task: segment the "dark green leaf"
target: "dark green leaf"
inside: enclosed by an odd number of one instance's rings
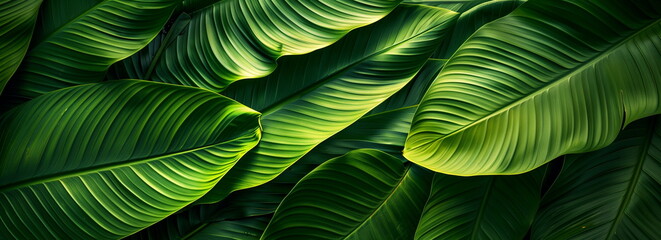
[[[7,82],[19,66],[28,48],[34,27],[41,0],[0,0],[0,49],[3,51],[0,51],[0,92],[2,92]]]
[[[105,0],[89,8],[73,19],[70,12],[63,13],[53,10],[54,16],[70,19],[66,23],[56,20],[52,23],[59,28],[45,26],[41,28],[48,35],[37,41],[27,54],[21,67],[12,78],[5,91],[3,101],[17,103],[25,101],[54,90],[76,85],[101,81],[110,65],[133,54],[150,42],[162,28],[175,6],[176,0]]]
[[[661,208],[661,137],[661,121],[657,116],[635,122],[622,131],[615,142],[603,149],[593,152],[569,156],[558,178],[544,198],[542,207],[534,223],[532,235],[534,239],[661,239]]]

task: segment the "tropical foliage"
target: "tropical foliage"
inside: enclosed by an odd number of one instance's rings
[[[0,239],[562,239],[661,239],[661,116],[661,59],[661,0],[123,0],[0,0]]]

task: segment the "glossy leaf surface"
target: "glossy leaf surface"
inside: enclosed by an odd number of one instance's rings
[[[635,120],[661,112],[661,70],[655,66],[661,65],[661,1],[645,1],[603,0],[598,1],[567,0],[563,1],[532,1],[524,4],[512,13],[481,28],[453,55],[430,88],[417,111],[404,153],[407,159],[435,171],[458,175],[515,174],[529,171],[563,154],[591,151],[606,146],[614,140],[621,127]]]
[[[332,44],[353,29],[370,24],[382,18],[398,5],[401,0],[296,0],[290,1],[268,0],[223,0],[199,9],[200,3],[204,5],[205,1],[186,1],[185,7],[199,8],[191,13],[191,21],[186,31],[170,46],[165,50],[156,67],[153,80],[199,87],[216,91],[221,91],[232,82],[240,79],[265,77],[276,68],[276,59],[284,55],[296,55],[305,54]]]
[[[119,0],[104,0],[95,5],[85,4],[88,8],[78,16],[72,17],[71,12],[80,12],[81,8],[70,12],[52,10],[53,17],[70,19],[66,21],[54,21],[42,20],[50,24],[42,27],[45,36],[40,36],[38,42],[33,42],[33,47],[29,50],[21,67],[13,77],[4,92],[5,101],[11,101],[15,103],[23,102],[48,92],[71,86],[102,81],[106,71],[110,65],[133,54],[150,42],[161,29],[168,19],[175,6],[176,0],[141,0],[137,1]],[[69,3],[74,4],[79,1]]]
[[[50,93],[20,106],[2,115],[0,122],[4,129],[0,136],[0,141],[4,143],[0,148],[0,214],[2,238],[14,239],[69,238],[83,239],[98,238],[121,238],[150,225],[175,212],[205,194],[236,162],[241,156],[257,144],[260,135],[257,112],[226,98],[204,90],[142,81],[124,80],[73,87]]]
[[[299,182],[279,206],[262,239],[289,239],[298,237],[310,239],[520,239],[525,235],[533,218],[540,199],[541,170],[519,176],[460,177],[432,173],[417,166],[403,163],[399,159],[377,150],[363,149],[356,150],[322,164]]]
[[[220,200],[230,192],[260,185],[273,179],[317,145],[348,126],[401,89],[411,80],[422,67],[438,42],[444,37],[449,25],[456,19],[456,13],[438,8],[403,5],[378,23],[354,31],[332,46],[313,53],[284,61],[278,71],[262,81],[264,85],[252,85],[243,90],[252,94],[248,96],[260,96],[253,99],[270,103],[267,107],[253,107],[257,104],[246,104],[264,113],[261,119],[264,130],[264,135],[259,145],[242,159],[242,160],[214,190],[213,194],[217,195],[216,199]],[[277,88],[278,84],[288,84],[296,83],[283,88]],[[227,94],[241,103],[241,98]],[[275,84],[275,88],[263,87],[271,84]]]

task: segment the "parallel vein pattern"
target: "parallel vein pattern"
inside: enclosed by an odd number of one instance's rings
[[[490,0],[476,5],[461,12],[450,38],[446,39],[432,56],[433,57],[446,59],[451,57],[464,42],[477,30],[484,25],[510,13],[527,0]],[[472,4],[480,1],[468,1]]]
[[[124,80],[73,87],[47,94],[5,113],[0,119],[3,130],[0,137],[0,184],[0,237],[4,239],[114,239],[126,236],[152,224],[171,214],[205,194],[236,162],[241,156],[257,144],[260,136],[258,113],[229,99],[204,90],[150,82]]]
[[[35,24],[39,7],[42,0],[27,0],[23,1],[7,0],[0,0],[0,49],[3,49],[0,52],[0,91],[1,93],[6,84],[18,67],[27,51]]]
[[[223,0],[191,13],[192,19],[188,28],[173,44],[165,50],[163,57],[159,60],[153,80],[199,87],[216,91],[221,91],[232,82],[240,79],[265,77],[276,68],[276,59],[284,55],[295,55],[304,54],[328,46],[353,29],[370,24],[382,18],[398,5],[401,0],[293,0],[289,1],[271,0]]]
[[[635,122],[625,129],[614,143],[603,149],[593,152],[570,156],[559,177],[543,200],[543,205],[533,225],[532,239],[661,239],[661,233],[658,228],[661,223],[661,172],[661,118],[655,117]]]
[[[462,177],[446,175],[438,173],[434,175],[429,196],[415,233],[415,239],[523,239],[531,224],[540,202],[540,193],[541,183],[544,172],[537,170],[523,175],[511,176],[490,176]]]
[[[202,232],[228,232],[233,225],[226,223],[219,223],[228,219],[236,219],[254,216],[261,216],[273,213],[284,197],[289,193],[296,183],[312,170],[325,161],[342,155],[352,150],[363,148],[368,148],[380,150],[395,155],[400,155],[415,111],[415,106],[401,107],[401,105],[416,103],[421,99],[424,92],[419,92],[415,89],[426,89],[440,69],[443,61],[431,59],[408,85],[374,110],[388,110],[392,108],[398,108],[389,111],[372,114],[363,117],[348,127],[321,143],[298,161],[273,180],[256,187],[235,192],[218,203],[196,205],[184,211],[171,216],[156,224],[132,236],[133,239],[179,239],[195,231]],[[210,193],[199,199],[196,203],[212,203],[217,202],[219,198]]]
[[[379,151],[366,149],[353,151],[343,156],[326,162],[302,179],[282,202],[261,239],[290,239],[294,238],[315,239],[412,239],[416,222],[423,207],[429,190],[430,173],[420,168],[404,164],[398,159]],[[399,225],[399,229],[392,227]]]
[[[653,0],[566,0],[562,1],[533,1],[525,3],[511,14],[482,27],[453,55],[426,94],[416,114],[404,153],[408,159],[432,170],[458,175],[513,174],[529,171],[563,154],[591,151],[605,146],[614,140],[621,126],[641,118],[661,112],[661,68],[661,29],[661,2]]]
[[[57,89],[81,84],[101,81],[110,65],[133,54],[150,42],[162,28],[175,6],[176,0],[106,0],[95,5],[76,18],[63,25],[36,44],[28,53],[20,69],[11,80],[5,92],[5,99],[9,98],[13,102],[22,102]]]
[[[279,93],[268,95],[264,98],[273,96],[275,100],[266,100],[272,104],[263,109],[262,123],[264,130],[264,137],[256,149],[248,154],[228,175],[217,187],[220,191],[218,200],[231,191],[257,186],[271,180],[321,142],[350,125],[406,85],[424,65],[434,48],[447,32],[447,27],[453,23],[457,13],[437,8],[403,5],[381,21],[368,27],[356,30],[334,45],[304,57],[290,59],[287,66],[283,65],[280,71],[273,74],[265,81],[277,81],[281,84],[298,81],[305,86],[297,88],[275,88],[270,91]],[[246,91],[264,90],[258,87],[251,87]]]
[[[500,176],[462,177],[431,173],[417,166],[411,166],[392,156],[374,149],[363,149],[350,152],[343,156],[325,162],[301,180],[281,203],[261,239],[522,239],[528,230],[540,201],[541,182],[544,171],[537,171],[517,176]]]

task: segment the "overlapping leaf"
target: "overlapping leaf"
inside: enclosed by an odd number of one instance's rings
[[[3,49],[0,52],[0,91],[1,93],[7,82],[17,69],[28,48],[34,27],[41,0],[27,0],[23,1],[7,0],[0,0],[0,49]]]
[[[498,174],[514,174],[529,171],[563,154],[589,151],[604,147],[614,140],[621,126],[640,118],[661,112],[661,71],[657,66],[661,65],[661,1],[593,0],[566,0],[562,1],[534,1],[526,3],[509,15],[482,27],[453,55],[427,93],[416,114],[404,153],[408,159],[432,170],[459,175]]]
[[[532,239],[657,239],[661,237],[658,227],[661,223],[661,155],[661,120],[657,117],[638,121],[627,127],[613,144],[599,151],[570,156],[557,180],[543,200],[543,206],[533,225]]]
[[[520,239],[525,235],[534,216],[540,196],[541,171],[518,176],[460,177],[431,173],[419,167],[404,163],[400,160],[377,150],[362,149],[353,151],[345,155],[322,164],[299,182],[279,206],[261,239],[290,239],[295,238],[316,239]]]
[[[375,150],[357,150],[338,158],[326,162],[302,179],[280,205],[261,239],[290,239],[294,238],[317,239],[412,239],[417,220],[428,195],[431,173],[422,169],[402,164],[401,160]],[[312,201],[316,204],[306,204]]]
[[[71,14],[55,14],[55,16],[71,19],[65,23],[56,20],[43,28],[46,36],[39,37],[40,42],[34,42],[34,47],[29,50],[21,67],[13,77],[5,90],[3,102],[19,103],[51,91],[70,86],[81,84],[101,81],[110,65],[133,54],[149,43],[161,29],[166,22],[175,6],[176,0],[141,0],[137,1],[121,0],[105,0],[91,7],[75,18],[71,18]],[[48,19],[49,15],[44,15],[44,19]]]
[[[307,55],[283,59],[281,67],[266,79],[252,82],[245,88],[227,95],[241,102],[247,98],[236,95],[247,93],[254,98],[243,103],[263,112],[262,123],[264,130],[264,135],[260,144],[243,159],[214,190],[218,201],[233,191],[260,185],[274,178],[321,142],[350,125],[406,85],[422,67],[438,42],[444,37],[448,26],[452,24],[456,18],[456,13],[442,9],[429,7],[402,5],[386,18],[368,27],[355,30],[333,46]]]
[[[320,164],[329,159],[340,156],[352,150],[363,148],[372,148],[396,155],[401,153],[413,116],[417,102],[422,98],[425,88],[429,85],[444,63],[442,60],[429,60],[413,80],[393,96],[373,110],[370,115],[363,117],[353,124],[320,144],[272,181],[257,187],[235,192],[217,204],[203,204],[191,207],[183,212],[175,214],[160,222],[140,232],[132,237],[136,239],[178,239],[197,231],[203,231],[207,228],[213,228],[216,232],[228,224],[218,226],[213,223],[234,219],[265,215],[273,213],[282,200],[300,179]],[[197,203],[211,203],[218,200],[211,194],[200,199]]]
[[[446,39],[432,56],[434,57],[446,59],[451,57],[461,45],[477,30],[484,25],[490,22],[506,15],[510,13],[526,1],[524,0],[491,0],[476,5],[461,12],[450,38]]]
[[[124,80],[85,85],[61,90],[39,97],[4,114],[0,119],[3,130],[0,134],[0,195],[0,237],[4,239],[45,239],[56,238],[79,239],[106,239],[123,237],[150,225],[175,212],[206,193],[235,163],[242,155],[257,144],[260,135],[257,112],[222,96],[199,89],[141,81]]]
[[[240,79],[264,77],[275,69],[277,58],[286,55],[295,55],[304,54],[328,46],[353,29],[373,23],[383,17],[399,4],[400,0],[321,0],[298,0],[290,1],[268,0],[223,0],[190,13],[191,21],[186,31],[169,47],[164,51],[163,56],[159,59],[153,76],[154,80],[200,87],[216,91],[221,91],[232,82]],[[210,1],[186,1],[184,7],[196,9]]]

